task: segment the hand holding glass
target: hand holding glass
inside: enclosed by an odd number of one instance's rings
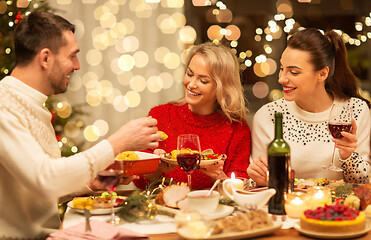
[[[330,115],[328,123],[328,129],[333,137],[339,139],[343,138],[341,132],[350,132],[352,129],[352,122],[351,124],[352,116],[352,111],[349,105],[345,106],[337,105],[333,104],[332,109],[331,107]],[[339,171],[337,172],[344,171],[340,168],[335,166],[334,162],[335,154],[335,147],[334,145],[331,164],[322,166],[324,168],[333,171]]]

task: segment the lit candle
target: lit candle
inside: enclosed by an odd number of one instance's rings
[[[315,209],[318,207],[323,207],[325,204],[330,205],[332,202],[331,192],[330,189],[323,187],[313,187],[309,189],[308,190],[308,199],[307,203],[309,208],[311,209]]]
[[[228,193],[232,194],[231,185],[232,184],[233,184],[236,190],[244,190],[244,182],[240,179],[235,177],[235,175],[232,171],[231,176],[231,178],[229,179],[223,180],[226,182],[225,186],[225,190],[229,192]]]
[[[306,201],[306,194],[299,192],[293,192],[286,195],[285,204],[285,210],[288,217],[295,218],[300,218],[304,211],[308,209],[308,207]]]

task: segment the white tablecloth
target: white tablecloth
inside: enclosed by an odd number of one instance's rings
[[[144,234],[156,234],[171,233],[176,232],[176,227],[174,221],[174,219],[168,216],[162,215],[158,215],[152,220],[148,220],[137,223],[127,223],[123,222],[116,226],[121,227]],[[76,225],[80,223],[85,222],[85,218],[83,214],[78,213],[68,207],[65,214],[63,222],[63,228],[65,228]],[[92,215],[90,219],[96,219],[102,221],[106,221],[110,219],[110,215]]]

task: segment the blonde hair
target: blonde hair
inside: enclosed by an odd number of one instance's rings
[[[246,101],[240,79],[239,65],[236,57],[229,48],[222,45],[217,45],[209,42],[201,44],[195,46],[190,50],[186,64],[187,69],[193,56],[200,53],[205,59],[211,78],[217,83],[216,94],[217,104],[216,111],[220,111],[231,121],[241,122],[246,120],[248,111],[246,107]],[[170,103],[180,105],[185,104],[185,99],[183,98]]]

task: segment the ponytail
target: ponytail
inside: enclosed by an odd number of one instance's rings
[[[351,70],[347,61],[347,53],[345,45],[340,35],[332,30],[325,33],[326,38],[327,37],[331,44],[333,48],[334,54],[334,62],[335,60],[333,75],[328,78],[325,86],[327,91],[331,92],[338,97],[342,99],[347,99],[353,97],[359,98],[365,101],[370,108],[370,102],[362,97],[359,92],[358,80],[354,74]]]

